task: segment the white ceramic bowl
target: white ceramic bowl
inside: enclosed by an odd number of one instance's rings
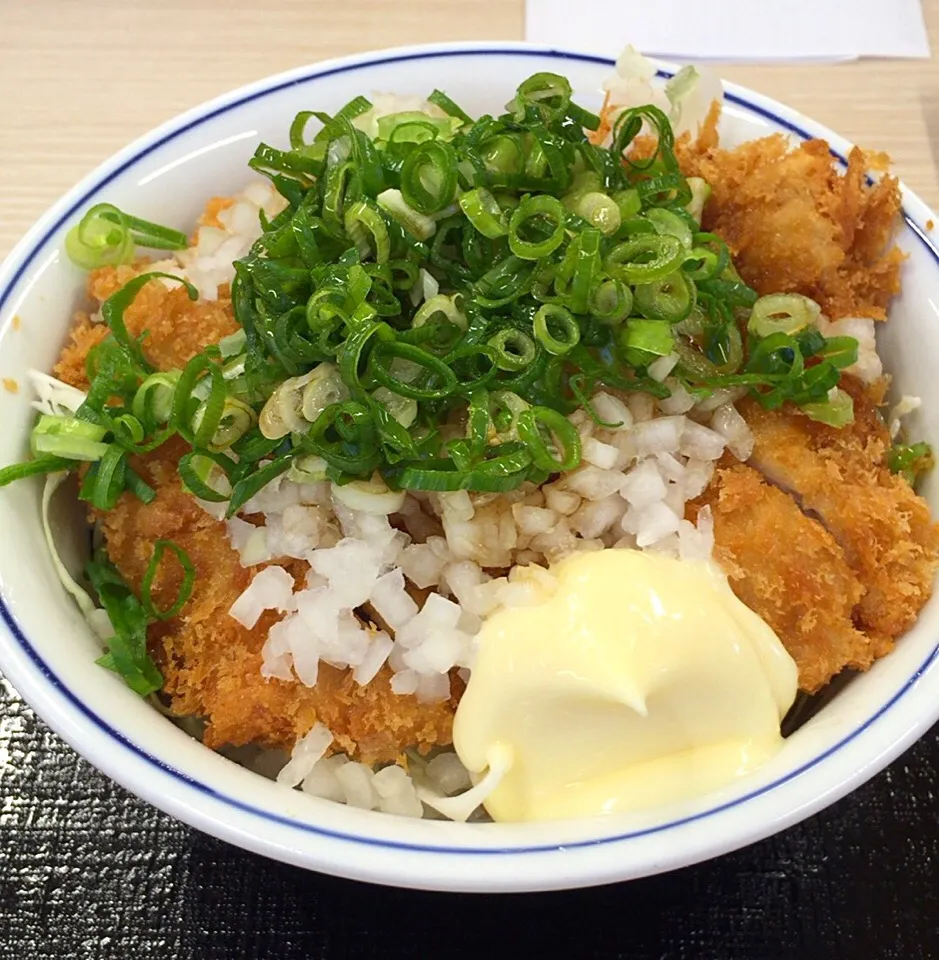
[[[59,585],[43,544],[39,507],[40,483],[29,481],[5,489],[0,496],[0,616],[0,667],[46,722],[101,770],[141,797],[201,830],[261,854],[336,875],[410,887],[471,891],[541,890],[598,884],[673,869],[738,848],[791,825],[853,790],[914,742],[939,716],[939,599],[935,598],[895,652],[846,686],[823,711],[787,740],[779,754],[756,775],[722,792],[646,814],[561,823],[472,825],[411,820],[347,808],[288,790],[244,770],[191,739],[93,662],[98,650],[78,611]],[[139,140],[96,170],[50,210],[10,255],[0,272],[0,375],[22,381],[27,368],[49,369],[58,354],[72,312],[81,301],[82,275],[61,253],[64,234],[90,204],[107,199],[142,216],[188,228],[209,195],[236,191],[250,178],[246,163],[259,139],[283,144],[290,120],[299,109],[335,110],[354,95],[377,90],[424,94],[439,86],[472,113],[499,111],[519,81],[538,70],[567,74],[581,103],[599,107],[601,82],[612,66],[606,59],[515,44],[480,43],[399,49],[323,63],[259,82],[197,108]],[[905,223],[899,242],[908,253],[903,289],[881,338],[882,353],[900,391],[923,397],[925,413],[911,417],[912,435],[938,442],[939,380],[931,371],[939,355],[939,256],[924,232],[930,212],[914,195],[904,190]],[[728,85],[722,132],[728,143],[783,130],[795,139],[825,136],[842,164],[849,146],[842,138],[767,98]],[[22,458],[32,417],[25,388],[17,394],[0,393],[0,465]],[[939,513],[939,475],[924,484],[934,512]]]

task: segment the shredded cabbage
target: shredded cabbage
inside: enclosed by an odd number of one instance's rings
[[[31,382],[37,395],[38,399],[32,402],[32,406],[41,413],[53,416],[58,416],[74,414],[87,398],[85,393],[72,386],[45,373],[35,370],[28,370],[27,375]]]
[[[65,471],[47,475],[44,487],[42,501],[42,518],[44,534],[48,550],[57,575],[66,592],[72,596],[87,622],[100,641],[105,641],[114,635],[114,629],[105,610],[98,608],[87,592],[74,580],[62,561],[57,549],[52,532],[49,516],[51,499],[68,475]]]

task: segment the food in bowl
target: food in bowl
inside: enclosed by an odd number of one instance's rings
[[[844,668],[863,669],[889,650],[929,597],[936,560],[936,529],[911,482],[929,462],[928,448],[899,442],[877,412],[885,391],[872,331],[899,287],[901,255],[889,245],[900,202],[893,178],[865,183],[871,160],[858,151],[841,178],[818,141],[791,151],[780,137],[721,150],[706,84],[688,70],[657,92],[642,61],[626,57],[600,117],[572,104],[565,79],[542,73],[521,84],[504,117],[472,120],[441,92],[419,102],[357,98],[334,117],[301,113],[291,127],[291,150],[260,146],[251,167],[270,176],[235,198],[212,198],[193,238],[100,205],[69,236],[69,255],[88,267],[92,311],[79,317],[52,377],[34,374],[42,414],[33,434],[34,458],[0,478],[48,472],[47,497],[73,467],[102,543],[87,572],[103,609],[94,609],[80,585],[66,580],[108,649],[101,662],[172,714],[204,721],[203,741],[214,748],[251,744],[292,754],[277,779],[317,795],[398,814],[468,817],[483,804],[494,819],[539,819],[635,809],[711,788],[757,767],[781,742],[779,726],[798,690],[813,694]],[[177,250],[164,260],[137,260],[136,246]]]

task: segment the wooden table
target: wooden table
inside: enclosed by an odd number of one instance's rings
[[[30,224],[62,193],[115,150],[179,112],[237,86],[289,68],[357,51],[422,42],[481,39],[520,39],[524,32],[523,0],[265,0],[0,0],[3,23],[0,39],[0,254],[5,255]],[[939,207],[939,183],[934,156],[939,132],[939,0],[924,0],[933,49],[938,55],[930,61],[865,61],[838,65],[722,66],[722,75],[789,104],[864,146],[888,151],[900,176],[931,205]]]

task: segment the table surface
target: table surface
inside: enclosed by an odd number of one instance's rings
[[[449,956],[477,955],[521,937],[530,948],[601,957],[939,957],[934,935],[939,923],[939,740],[935,731],[872,783],[801,826],[732,856],[667,876],[595,891],[512,898],[460,898],[382,890],[304,873],[259,859],[191,831],[111,786],[47,730],[0,677],[0,957],[336,957],[417,956],[432,951]],[[524,13],[522,0],[345,0],[268,0],[263,5],[236,0],[0,0],[0,102],[4,106],[0,138],[0,257],[51,202],[113,151],[180,111],[246,82],[321,59],[379,47],[432,41],[522,38]],[[902,179],[934,207],[939,205],[939,184],[933,150],[939,139],[939,60],[869,61],[836,65],[726,66],[721,75],[789,104],[864,146],[889,152]],[[939,51],[939,0],[924,0],[933,49]]]

